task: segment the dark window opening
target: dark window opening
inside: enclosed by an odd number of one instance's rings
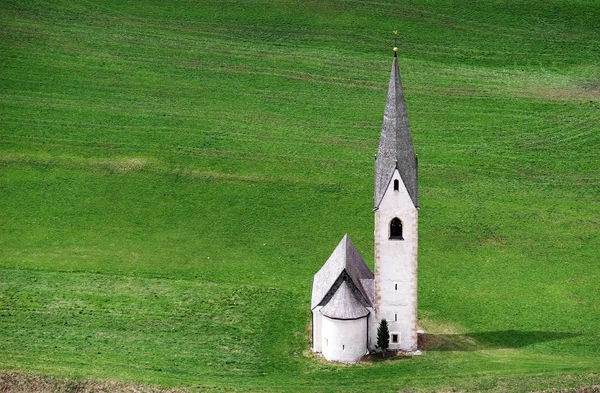
[[[391,221],[390,226],[390,239],[392,239],[403,240],[402,231],[402,223],[399,218],[395,218]]]
[[[397,322],[398,320],[398,314],[394,314],[394,321]]]
[[[395,284],[395,290],[399,289],[398,288],[398,284]]]
[[[345,350],[345,345],[342,345],[342,350]]]
[[[394,180],[394,191],[399,191],[399,180],[395,179],[397,180]]]
[[[398,334],[392,334],[392,343],[398,343]]]

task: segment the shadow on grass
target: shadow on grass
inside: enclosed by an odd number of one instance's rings
[[[393,362],[398,361],[406,361],[410,360],[411,356],[408,356],[400,352],[390,351],[384,354],[377,352],[370,353],[361,359],[361,362],[365,363]]]
[[[473,351],[487,349],[520,348],[537,343],[558,340],[566,339],[579,336],[579,334],[558,332],[528,331],[506,330],[507,331],[486,332],[463,334],[429,334],[427,333],[419,334],[419,349],[427,351]]]

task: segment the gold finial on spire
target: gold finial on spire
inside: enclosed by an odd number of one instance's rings
[[[393,51],[396,52],[398,51],[397,44],[397,42],[398,30],[393,30],[394,36],[394,46]]]

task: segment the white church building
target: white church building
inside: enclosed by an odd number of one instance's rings
[[[381,320],[387,319],[390,336],[389,349],[411,353],[417,351],[417,278],[418,214],[417,159],[414,150],[397,58],[397,49],[394,47],[394,56],[379,146],[375,164],[375,179],[374,202],[375,228],[374,232],[375,272],[371,271],[346,234],[324,265],[314,276],[311,301],[312,321],[312,350],[323,355],[327,360],[354,363],[370,351],[376,350],[378,328]]]

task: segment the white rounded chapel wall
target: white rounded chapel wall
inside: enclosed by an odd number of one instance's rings
[[[322,352],[324,357],[328,360],[349,363],[354,363],[361,359],[367,352],[367,316],[353,320],[344,320],[332,319],[326,316],[322,316]]]

